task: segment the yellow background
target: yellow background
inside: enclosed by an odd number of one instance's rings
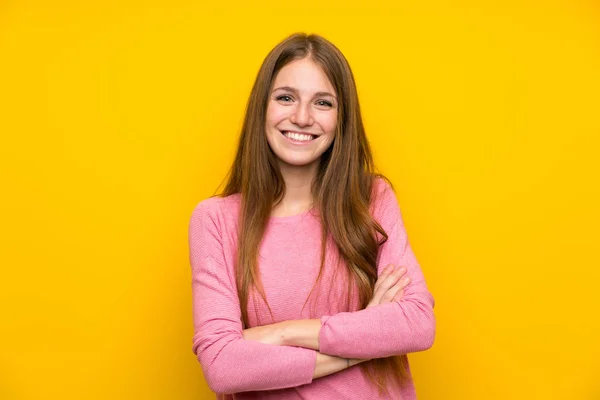
[[[410,356],[419,399],[600,399],[599,223],[600,5],[591,1],[424,1],[352,4],[345,1],[307,2],[198,2],[158,1],[48,2],[32,0],[0,2],[0,104],[2,215],[0,299],[0,399],[213,399],[191,349],[192,328],[187,226],[194,205],[214,192],[231,163],[249,90],[263,57],[279,41],[294,31],[319,32],[343,50],[354,70],[368,133],[378,164],[396,185],[409,237],[436,300],[437,336],[433,349]]]

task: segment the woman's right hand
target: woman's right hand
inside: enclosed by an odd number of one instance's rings
[[[393,264],[389,264],[384,270],[378,278],[375,285],[373,296],[366,308],[373,307],[380,304],[384,304],[399,300],[404,296],[404,289],[410,282],[410,277],[403,277],[406,272],[406,267],[398,266],[395,269]]]

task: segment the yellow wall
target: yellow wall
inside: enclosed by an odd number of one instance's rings
[[[194,205],[215,190],[230,165],[249,89],[264,55],[284,36],[298,30],[321,33],[339,46],[354,68],[369,136],[381,169],[396,184],[411,242],[437,301],[438,334],[432,350],[411,356],[419,399],[600,399],[599,222],[600,7],[593,1],[401,2],[375,7],[372,1],[357,6],[340,0],[325,2],[216,2],[207,6],[196,2],[50,2],[17,0],[0,2],[0,105],[2,212],[0,299],[0,399],[213,399],[191,350],[192,325],[187,226]]]

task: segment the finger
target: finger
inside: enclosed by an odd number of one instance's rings
[[[394,268],[394,266],[393,264],[389,264],[385,267],[384,267],[375,284],[374,290],[380,285],[382,280],[392,272],[393,272]]]
[[[394,285],[398,278],[399,274],[405,272],[403,267],[399,267],[395,268],[392,264],[389,271],[381,275],[378,279],[374,287],[374,298],[377,297],[377,300],[380,300],[387,290]]]
[[[390,288],[397,284],[398,280],[406,273],[406,267],[398,267],[395,271],[390,274],[386,276],[382,277],[382,279],[376,283],[372,300],[375,304],[379,304],[382,300],[384,296]]]
[[[395,286],[390,289],[383,295],[379,304],[385,304],[391,302],[395,297],[397,295],[399,291],[403,290],[402,286]]]
[[[395,268],[394,264],[389,264],[385,267],[384,267],[379,276],[387,275],[395,270]]]
[[[397,269],[388,275],[384,277],[380,285],[379,284],[379,289],[384,291],[384,292],[388,290],[397,283],[400,278],[406,273],[406,268],[401,266],[400,265]]]
[[[399,291],[394,298],[393,301],[398,301],[404,298],[405,290],[403,289]]]
[[[382,270],[381,274],[378,277],[376,282],[374,286],[374,293],[378,292],[379,289],[384,281],[394,272],[396,268],[393,264],[389,264]],[[381,293],[383,294],[385,291]]]
[[[403,290],[409,285],[411,281],[410,277],[406,276],[405,276],[396,283],[393,288],[395,289],[399,289]]]
[[[408,277],[404,277],[406,278],[401,279],[385,293],[381,300],[384,304],[385,303],[395,300],[394,299],[400,291],[403,291],[410,282],[410,278]]]

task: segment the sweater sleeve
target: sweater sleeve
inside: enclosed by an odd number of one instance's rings
[[[325,315],[320,318],[322,325],[319,335],[319,352],[339,357],[368,359],[380,358],[426,350],[433,345],[436,325],[433,309],[435,300],[428,290],[423,274],[409,243],[398,203],[392,188],[386,182],[380,181],[381,189],[376,200],[374,216],[388,235],[388,240],[379,248],[377,267],[379,276],[387,264],[401,265],[407,267],[407,274],[411,279],[401,300],[353,312],[343,312],[330,316]]]
[[[215,210],[218,204],[213,197],[197,204],[192,214],[189,226],[189,254],[192,273],[192,290],[194,331],[192,349],[202,367],[205,379],[211,390],[217,393],[232,393],[248,391],[269,390],[298,386],[312,382],[316,361],[317,352],[310,349],[271,345],[243,339],[243,334],[240,309],[232,267],[230,273],[226,267],[218,215]]]

